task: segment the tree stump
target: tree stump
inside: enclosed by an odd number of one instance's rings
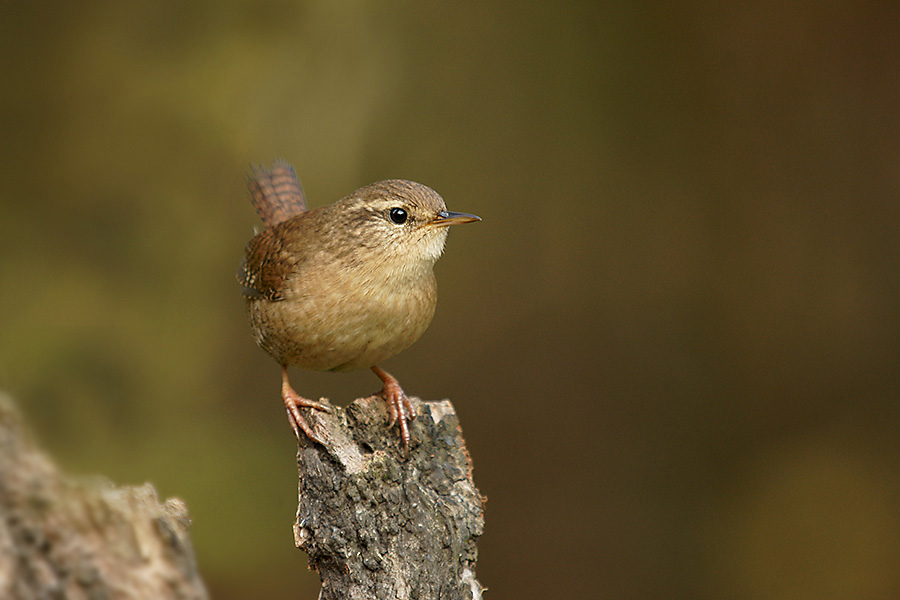
[[[159,599],[204,600],[207,594],[198,572],[188,536],[189,518],[184,504],[175,498],[160,504],[152,485],[116,488],[102,478],[77,479],[64,476],[51,461],[38,451],[23,430],[22,422],[9,399],[0,394],[0,598],[12,600],[52,599],[132,600]]]
[[[299,504],[294,529],[296,545],[308,554],[310,568],[318,572],[323,585],[319,600],[405,599],[480,600],[483,589],[475,578],[476,541],[483,531],[483,498],[473,484],[472,465],[454,408],[448,400],[432,402],[411,399],[418,415],[411,423],[412,440],[406,456],[396,428],[388,429],[385,403],[378,397],[356,400],[346,409],[329,404],[333,412],[307,411],[307,419],[322,444],[302,439],[298,453],[299,481]]]

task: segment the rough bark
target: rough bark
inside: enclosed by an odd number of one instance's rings
[[[175,498],[160,504],[152,485],[116,488],[100,478],[78,479],[64,476],[49,459],[39,452],[24,431],[19,417],[8,398],[0,396],[0,598],[12,600],[52,599],[85,600],[175,599],[200,600],[208,597],[198,573],[188,536],[189,518],[184,504]]]
[[[297,520],[294,529],[296,545],[308,554],[310,567],[318,572],[323,584],[319,600],[404,599],[480,600],[482,588],[475,578],[476,541],[483,531],[483,498],[473,484],[472,463],[464,443],[455,410],[449,401],[425,402],[412,398],[418,417],[411,423],[412,441],[406,457],[396,428],[387,429],[385,403],[376,397],[354,401],[346,410],[334,405],[332,414],[309,410],[309,422],[323,443],[302,442],[297,456],[300,476]]]

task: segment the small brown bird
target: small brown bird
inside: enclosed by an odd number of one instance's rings
[[[448,212],[441,196],[425,185],[403,180],[387,180],[365,186],[330,206],[307,210],[301,186],[290,164],[277,160],[271,170],[254,168],[248,182],[252,203],[267,228],[250,241],[237,276],[248,305],[250,326],[257,343],[282,365],[282,396],[294,434],[300,439],[301,431],[318,442],[299,408],[327,410],[326,406],[300,396],[288,382],[287,365],[313,370],[338,371],[369,368],[384,382],[380,395],[388,403],[391,424],[398,422],[404,447],[408,448],[410,437],[408,421],[415,412],[397,380],[377,365],[416,342],[432,320],[436,303],[436,283],[432,267],[442,253],[449,226],[481,220],[477,215]]]

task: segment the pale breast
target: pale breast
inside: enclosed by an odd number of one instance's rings
[[[275,302],[265,299],[249,300],[250,322],[258,343],[279,362],[313,370],[348,370],[369,368],[404,350],[420,337],[432,319],[436,303],[436,284],[430,268],[407,278],[389,277],[376,273],[365,274],[335,271],[329,276],[317,276],[315,281],[305,281],[302,276],[294,277],[285,291],[285,300]]]

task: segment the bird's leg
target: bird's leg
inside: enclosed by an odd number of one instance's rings
[[[415,416],[415,411],[406,394],[400,385],[397,379],[377,366],[372,366],[371,370],[383,381],[383,388],[379,394],[387,403],[390,417],[389,426],[393,426],[395,422],[399,423],[404,449],[408,451],[410,439],[409,420]]]
[[[318,443],[323,443],[313,432],[300,411],[300,407],[310,408],[327,412],[332,412],[329,406],[301,397],[291,386],[289,382],[286,365],[282,365],[282,398],[286,409],[289,422],[299,442],[301,438],[301,431],[309,438]]]

